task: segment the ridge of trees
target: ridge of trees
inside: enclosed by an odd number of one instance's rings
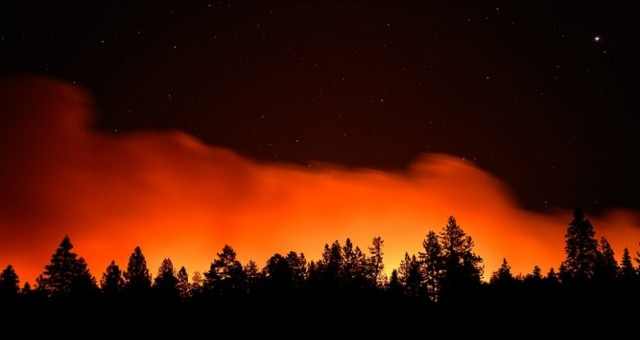
[[[95,299],[111,302],[134,301],[140,302],[157,301],[172,304],[188,301],[216,301],[256,296],[288,296],[298,294],[325,296],[329,294],[379,294],[445,304],[471,300],[480,296],[491,296],[493,302],[512,297],[513,292],[520,291],[536,294],[548,293],[558,289],[596,289],[630,288],[640,290],[640,250],[632,260],[631,252],[625,247],[620,263],[616,261],[614,251],[605,237],[596,240],[594,228],[580,209],[576,209],[565,236],[565,259],[559,266],[558,273],[552,267],[545,276],[537,265],[526,275],[514,275],[506,257],[498,269],[491,273],[488,283],[482,282],[484,268],[482,258],[474,252],[475,245],[471,236],[467,235],[452,215],[439,233],[429,231],[422,242],[422,250],[417,254],[406,253],[398,268],[393,270],[390,277],[384,275],[384,240],[375,236],[365,252],[348,238],[342,244],[337,240],[324,246],[319,261],[307,261],[305,254],[292,251],[271,256],[261,269],[253,260],[242,265],[231,245],[225,245],[212,261],[208,272],[194,272],[190,280],[186,267],[175,268],[171,258],[164,258],[153,279],[140,246],[135,248],[124,272],[113,260],[105,269],[98,284],[88,269],[85,260],[73,251],[73,246],[68,236],[64,236],[33,288],[27,282],[20,289],[20,280],[13,266],[9,264],[0,274],[0,301],[18,301],[25,299],[35,299],[59,301],[77,301]]]

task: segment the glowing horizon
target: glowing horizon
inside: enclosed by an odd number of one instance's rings
[[[550,208],[546,213],[522,209],[504,182],[468,161],[444,154],[425,154],[404,171],[394,172],[362,168],[347,168],[330,164],[313,164],[309,167],[280,163],[257,162],[220,147],[206,145],[194,137],[178,131],[153,131],[109,134],[91,129],[92,110],[90,97],[78,87],[42,78],[22,77],[0,83],[1,113],[9,121],[0,128],[2,135],[0,180],[3,189],[0,193],[0,268],[12,263],[20,278],[21,286],[28,281],[33,285],[64,235],[69,235],[78,255],[84,257],[97,282],[112,259],[125,271],[129,256],[137,245],[141,247],[151,273],[155,275],[163,258],[171,258],[176,268],[184,265],[191,276],[194,271],[205,272],[225,243],[233,246],[243,264],[252,259],[261,267],[274,253],[304,252],[308,260],[318,260],[324,244],[338,240],[342,245],[347,236],[365,252],[373,237],[380,235],[385,242],[384,255],[386,272],[396,268],[406,251],[410,254],[420,252],[422,241],[429,230],[440,231],[450,215],[455,216],[464,231],[474,239],[476,253],[484,258],[485,279],[507,258],[514,274],[530,272],[536,264],[546,273],[551,267],[557,268],[564,257],[564,235],[573,213],[565,209]],[[595,227],[597,237],[607,236],[619,258],[625,246],[635,253],[640,238],[640,213],[617,208],[598,216],[587,215]]]

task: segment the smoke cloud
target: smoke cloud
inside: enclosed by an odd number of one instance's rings
[[[528,273],[537,264],[545,271],[562,261],[566,226],[572,217],[570,211],[554,209],[541,213],[524,210],[517,203],[505,183],[469,162],[445,154],[425,154],[403,172],[345,168],[337,165],[317,164],[307,167],[278,163],[263,163],[242,157],[230,150],[204,144],[195,138],[179,131],[153,131],[111,134],[92,129],[93,110],[91,97],[79,87],[30,75],[0,82],[0,266],[14,265],[23,283],[34,281],[65,234],[69,235],[79,255],[86,259],[93,274],[98,278],[113,258],[124,269],[135,246],[141,246],[153,274],[164,257],[170,257],[177,266],[185,265],[189,272],[206,270],[225,243],[234,247],[243,263],[253,258],[261,267],[273,253],[293,250],[305,253],[309,259],[318,259],[324,244],[349,237],[364,250],[375,235],[385,239],[385,262],[388,270],[397,267],[405,251],[416,253],[421,250],[421,242],[429,230],[441,231],[449,215],[454,215],[464,230],[475,239],[477,253],[485,259],[485,278],[507,257],[515,273]],[[640,238],[639,213],[625,210],[613,210],[601,216],[590,216],[598,236],[607,236],[619,256],[625,246],[635,251]]]

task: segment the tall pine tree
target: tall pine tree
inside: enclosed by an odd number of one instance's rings
[[[441,281],[441,297],[446,300],[450,300],[461,298],[471,290],[480,286],[483,272],[482,262],[482,258],[473,252],[474,243],[471,237],[467,235],[457,223],[456,219],[451,215],[444,229],[440,234],[440,238],[442,243],[442,250],[444,261],[444,272]]]
[[[385,279],[384,276],[383,250],[384,242],[381,237],[378,236],[373,238],[371,246],[370,245],[368,249],[370,255],[368,261],[368,267],[369,279],[373,284],[375,286],[380,288],[383,284]]]
[[[609,284],[615,281],[618,276],[618,264],[615,258],[614,250],[613,249],[605,237],[601,237],[599,244],[598,261],[596,266],[596,270],[594,274],[598,281],[601,283]]]
[[[293,283],[295,288],[301,288],[304,284],[308,276],[308,268],[306,259],[304,253],[297,254],[295,251],[291,251],[286,255],[286,260],[291,270]]]
[[[515,280],[511,272],[511,267],[507,262],[506,258],[503,258],[503,261],[500,267],[496,271],[492,273],[490,280],[490,284],[495,287],[507,288],[512,285]]]
[[[268,260],[263,270],[263,276],[265,280],[266,286],[270,291],[280,293],[290,291],[294,286],[294,274],[289,262],[285,257],[278,253],[271,256]]]
[[[158,274],[156,276],[154,280],[153,288],[157,291],[159,295],[162,299],[171,300],[175,300],[179,297],[179,293],[177,287],[178,281],[174,267],[174,266],[170,258],[164,258],[158,270]]]
[[[19,279],[17,273],[12,265],[8,265],[0,274],[0,300],[10,301],[14,299],[18,296],[19,290]]]
[[[633,265],[629,250],[625,246],[623,253],[620,266],[620,278],[623,282],[628,284],[636,281],[638,274],[636,270]]]
[[[122,292],[125,283],[123,275],[119,267],[115,262],[116,261],[111,261],[102,277],[101,282],[101,286],[103,293],[106,297],[114,297],[118,295]]]
[[[344,262],[343,249],[337,239],[331,246],[325,244],[322,255],[322,259],[316,263],[316,269],[319,282],[324,286],[333,288],[341,286],[343,282],[341,275],[343,270]]]
[[[73,247],[69,237],[65,236],[60,244],[52,256],[49,264],[45,266],[45,270],[39,283],[39,288],[47,292],[48,295],[54,297],[85,297],[93,294],[97,291],[97,287],[94,277],[90,274],[85,261],[82,257],[78,257],[76,253],[72,251]]]
[[[191,286],[189,283],[189,279],[187,271],[185,267],[181,266],[176,276],[177,278],[177,283],[176,287],[179,295],[182,299],[185,299],[191,296]]]
[[[251,260],[244,266],[243,270],[245,281],[245,285],[248,293],[252,293],[258,289],[260,282],[262,277],[259,269],[255,261]]]
[[[586,282],[594,278],[600,254],[598,247],[598,243],[595,238],[595,231],[589,220],[585,218],[581,209],[576,208],[574,212],[574,219],[568,226],[567,232],[565,236],[566,240],[565,248],[566,258],[562,265],[560,273],[562,281],[566,283],[573,282]]]
[[[353,247],[351,240],[347,238],[342,252],[344,261],[340,276],[345,286],[353,288],[357,287],[361,288],[366,285],[367,269],[367,261],[366,257],[359,247]]]
[[[438,301],[439,299],[441,280],[445,269],[442,248],[435,232],[429,231],[422,245],[423,245],[424,252],[420,252],[419,255],[422,269],[424,284],[427,295],[432,301]]]
[[[410,256],[406,251],[405,255],[400,265],[398,272],[398,278],[407,296],[418,296],[423,295],[423,279],[419,262],[415,255]]]
[[[140,247],[138,245],[134,250],[129,259],[127,270],[123,275],[125,279],[125,289],[130,295],[141,296],[148,294],[151,288],[151,278],[145,258]]]
[[[234,296],[243,292],[244,286],[244,271],[241,263],[237,260],[235,251],[230,245],[225,245],[221,253],[217,254],[218,258],[213,261],[208,272],[204,273],[205,279],[205,290],[212,296]]]

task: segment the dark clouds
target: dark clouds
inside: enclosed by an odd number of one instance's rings
[[[252,2],[224,1],[160,4],[115,4],[105,1],[79,2],[65,7],[55,2],[41,4],[7,1],[0,4],[0,52],[3,56],[0,75],[33,72],[80,83],[95,96],[99,115],[93,124],[107,134],[138,130],[183,130],[210,145],[225,147],[255,159],[303,164],[319,161],[392,170],[405,169],[424,152],[445,153],[470,160],[512,185],[519,201],[527,207],[541,210],[558,205],[570,208],[580,206],[595,213],[614,207],[640,208],[638,174],[640,166],[629,153],[640,146],[635,121],[638,70],[633,7],[597,1],[576,6],[570,3],[523,3],[508,1],[470,3],[422,1],[390,2]]]

